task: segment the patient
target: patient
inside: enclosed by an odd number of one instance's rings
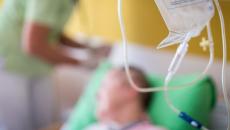
[[[151,98],[152,93],[140,93],[134,90],[130,85],[127,79],[124,68],[114,68],[107,74],[102,82],[101,88],[98,94],[98,104],[96,112],[98,121],[99,122],[85,129],[88,130],[165,130],[164,128],[156,126],[150,123],[146,114]],[[143,72],[137,68],[131,66],[130,70],[132,78],[137,85],[145,88],[149,87],[149,85],[145,78],[145,76]]]

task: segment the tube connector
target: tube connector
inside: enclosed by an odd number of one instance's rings
[[[201,123],[194,119],[190,116],[184,112],[181,112],[179,115],[179,117],[188,123],[192,126],[199,129],[202,129],[203,125]]]

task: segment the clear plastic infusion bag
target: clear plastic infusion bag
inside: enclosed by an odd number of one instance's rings
[[[176,43],[182,42],[185,38],[188,32],[189,34],[190,32],[190,38],[198,36],[203,29],[208,23],[214,15],[215,9],[214,11],[214,6],[212,0],[155,0],[155,4],[156,3],[165,22],[169,31],[169,35],[162,41],[158,47],[158,48],[162,48]]]

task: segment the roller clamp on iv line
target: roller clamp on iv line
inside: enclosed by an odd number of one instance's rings
[[[184,112],[182,112],[177,108],[173,105],[168,96],[168,90],[178,90],[183,88],[190,87],[194,83],[201,79],[208,71],[210,67],[213,62],[214,56],[214,45],[210,23],[211,19],[214,14],[214,6],[212,0],[187,0],[187,4],[182,2],[183,6],[180,8],[187,8],[188,11],[190,6],[192,7],[188,13],[183,11],[179,9],[180,0],[177,1],[177,5],[173,9],[172,6],[168,8],[171,2],[172,4],[174,0],[155,0],[156,3],[169,29],[171,34],[158,46],[158,49],[177,43],[180,43],[175,55],[172,60],[168,70],[168,73],[165,79],[164,87],[158,87],[146,89],[142,89],[135,84],[130,75],[129,67],[128,63],[127,46],[127,41],[125,31],[124,23],[122,13],[122,0],[118,0],[118,14],[120,27],[122,36],[123,44],[124,64],[127,76],[130,83],[133,88],[140,92],[151,92],[164,91],[166,101],[169,107],[183,120],[188,123],[192,126],[198,129],[205,130],[209,130],[200,123]],[[205,52],[207,46],[209,46],[210,57],[209,62],[203,72],[195,79],[189,83],[184,84],[179,86],[175,86],[168,88],[168,84],[176,73],[181,64],[181,63],[185,56],[187,52],[188,48],[188,43],[192,37],[199,36],[201,31],[202,31],[205,25],[207,29],[208,40],[202,39],[200,45]],[[222,76],[222,86],[224,97],[225,102],[228,114],[227,122],[228,122],[227,130],[230,130],[229,123],[230,114],[229,110],[230,106],[229,101],[227,97],[227,93],[225,83],[225,69],[227,56],[226,41],[224,20],[222,12],[218,0],[214,0],[220,18],[221,24],[222,35],[223,53]],[[197,25],[191,22],[203,23],[204,24],[194,29],[198,30],[187,29],[190,27],[185,24],[180,26],[180,23],[169,23],[174,20],[168,19],[167,16],[169,17],[171,16],[166,14],[173,10],[177,12],[179,17],[177,18],[181,18],[180,13],[181,11],[185,16],[190,15],[192,20],[184,19],[184,23]],[[174,31],[177,29],[186,29],[190,31],[185,31],[184,35],[180,35],[179,31]],[[203,11],[196,15],[197,11]],[[206,15],[206,19],[203,18],[202,15]],[[201,10],[206,7],[206,10]],[[168,2],[169,4],[165,4]],[[196,14],[195,11],[192,10],[196,10]]]

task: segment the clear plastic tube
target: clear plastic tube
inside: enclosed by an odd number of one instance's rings
[[[166,91],[177,90],[189,87],[192,87],[194,83],[198,81],[203,78],[209,69],[211,65],[213,62],[213,53],[214,55],[213,42],[211,32],[211,30],[209,29],[208,34],[210,34],[209,40],[212,45],[211,44],[209,51],[210,49],[210,56],[209,61],[205,69],[198,77],[191,81],[191,82],[175,86],[171,86],[168,88],[166,89],[162,87],[164,86],[157,87],[153,87],[145,89],[142,88],[137,86],[132,79],[130,73],[128,62],[128,48],[126,34],[123,17],[122,14],[122,0],[118,0],[118,13],[119,21],[121,32],[123,44],[123,50],[124,64],[127,76],[130,83],[132,87],[136,90],[140,92],[149,92]],[[206,27],[209,28],[210,28],[211,27]]]
[[[230,130],[230,106],[228,96],[225,80],[226,75],[226,71],[225,67],[226,69],[227,55],[227,45],[226,41],[225,26],[223,14],[218,0],[214,0],[215,4],[216,4],[216,8],[217,8],[220,20],[221,26],[222,39],[223,49],[223,56],[222,71],[222,88],[224,97],[225,105],[226,103],[227,115],[227,121],[228,123],[227,130]]]
[[[166,82],[164,87],[159,87],[147,89],[143,89],[137,86],[133,81],[131,77],[128,63],[127,46],[127,42],[123,20],[122,13],[122,0],[118,0],[118,13],[119,21],[121,29],[122,38],[123,42],[123,46],[124,62],[126,73],[129,81],[132,87],[136,90],[140,92],[148,92],[165,91],[164,98],[165,96],[166,101],[170,107],[174,112],[178,114],[181,111],[175,107],[169,99],[168,96],[168,91],[171,90],[176,90],[184,88],[190,86],[192,86],[193,83],[199,80],[206,74],[210,67],[213,62],[214,56],[214,50],[213,39],[212,37],[210,24],[208,22],[207,28],[208,36],[210,43],[211,43],[209,47],[210,53],[210,57],[209,62],[202,74],[199,76],[194,80],[192,82],[177,86],[168,88],[168,82]],[[224,98],[226,105],[227,112],[228,116],[227,122],[228,122],[227,130],[229,130],[230,128],[229,124],[230,112],[230,107],[227,90],[225,80],[226,73],[225,70],[227,59],[227,53],[226,40],[225,27],[223,15],[219,4],[218,0],[214,0],[215,3],[218,11],[221,23],[222,38],[223,48],[223,55],[222,74],[222,86]],[[207,128],[203,127],[201,128],[204,130],[208,130]]]
[[[181,63],[181,61],[184,57],[184,56],[186,53],[187,48],[182,48],[184,49],[180,52],[177,52],[176,56],[175,54],[175,58],[179,56],[177,55],[181,55],[183,56],[179,57],[178,61],[177,61],[174,63],[174,61],[171,63],[174,64],[176,64],[175,66],[177,67],[170,67],[171,69],[170,68],[167,76],[166,76],[164,84],[164,89],[167,90],[168,90],[168,84],[176,73],[177,70]],[[182,111],[175,106],[172,102],[169,97],[168,91],[164,91],[164,98],[168,106],[169,106],[172,111],[178,115],[180,115],[180,114]],[[185,39],[181,44],[180,46],[187,45],[188,43],[188,39],[186,38]],[[209,130],[206,127],[202,126],[201,129],[205,130]],[[189,36],[189,33],[188,33],[186,37],[190,37]],[[180,51],[180,47],[178,48]],[[175,65],[171,65],[169,66],[173,66]]]
[[[226,106],[227,112],[227,120],[228,124],[227,126],[227,130],[229,130],[230,127],[229,126],[230,111],[228,95],[226,86],[225,82],[225,78],[226,74],[225,69],[227,58],[227,49],[226,40],[225,27],[223,15],[219,4],[218,0],[215,0],[215,2],[220,18],[221,23],[222,37],[223,43],[222,41],[223,47],[223,56],[222,73],[222,86],[224,98]],[[181,111],[174,105],[173,104],[169,98],[168,93],[168,92],[169,91],[164,91],[164,97],[169,107],[177,114],[179,114]],[[208,34],[208,36],[211,41],[213,41],[213,39],[211,33],[211,28],[209,23],[207,26]],[[165,90],[167,90],[168,83],[170,82],[170,78],[166,78],[165,85],[164,85]],[[210,49],[210,51],[213,52],[212,48],[213,50],[213,45],[211,42]],[[203,126],[202,128],[203,130],[207,130],[209,129]],[[214,53],[211,53],[210,56],[212,58]],[[173,75],[173,74],[169,76],[172,77]]]
[[[225,80],[226,74],[225,68],[227,60],[227,46],[226,42],[225,25],[224,20],[221,8],[218,0],[214,0],[219,14],[221,25],[222,37],[223,51],[223,55],[222,72],[222,88],[224,97],[225,105],[226,103],[227,117],[227,122],[228,122],[227,126],[227,130],[229,130],[230,128],[230,110],[230,106],[228,96]],[[168,95],[168,91],[164,91],[164,97],[167,103],[172,110],[176,113],[180,113],[180,110],[175,106],[173,104],[169,98]],[[213,41],[213,39],[211,33],[211,28],[209,23],[207,27],[208,32],[208,36],[211,41]],[[213,46],[212,42],[210,46],[210,51],[212,51],[214,50]],[[165,81],[165,88],[167,88],[168,82],[170,81]],[[211,52],[210,57],[213,57],[214,53],[212,53]],[[201,128],[204,130],[208,130],[207,128],[203,127]],[[213,50],[211,50],[212,48]]]

